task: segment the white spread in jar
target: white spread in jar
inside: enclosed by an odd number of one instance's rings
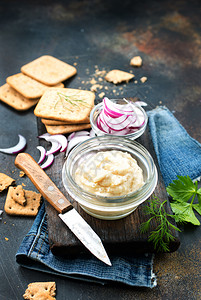
[[[133,192],[139,189],[144,183],[143,177],[143,173],[142,169],[138,166],[137,162],[129,153],[115,150],[110,150],[112,151],[99,152],[93,155],[88,159],[80,164],[76,170],[75,175],[75,180],[78,185],[84,190],[91,193],[102,196],[113,197],[125,195],[129,193]]]

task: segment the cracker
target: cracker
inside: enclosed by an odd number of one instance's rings
[[[130,65],[134,66],[135,67],[141,67],[142,65],[142,58],[140,56],[137,56],[133,57],[130,61]]]
[[[23,296],[24,299],[47,300],[56,300],[56,298],[54,297],[56,294],[56,283],[54,282],[32,282],[34,283],[30,283]]]
[[[52,56],[46,55],[44,55],[25,65],[21,67],[21,72],[47,85],[51,86],[55,85],[60,82],[64,81],[69,78],[75,75],[77,72],[76,68]]]
[[[0,192],[1,192],[7,189],[7,188],[15,183],[15,180],[9,176],[3,173],[0,173]]]
[[[68,125],[73,124],[75,123],[71,123],[68,121],[61,121],[46,119],[41,119],[42,123],[46,125],[54,125],[52,126],[59,125]],[[90,123],[90,120],[88,116],[88,119],[84,120],[84,122],[85,124]],[[78,122],[81,123],[82,125],[82,122]]]
[[[24,191],[22,187],[22,185],[18,185],[17,187],[12,187],[8,188],[10,189],[10,195],[14,201],[21,205],[25,205],[27,201],[25,197],[25,195]]]
[[[68,121],[71,123],[78,123],[87,121],[91,110],[94,105],[95,96],[93,92],[84,90],[66,88],[62,89],[51,88],[46,91],[39,101],[33,113],[38,117],[46,119],[50,119],[62,121]]]
[[[37,104],[39,100],[40,99],[31,100],[26,98],[19,93],[11,87],[7,83],[0,87],[0,100],[10,106],[19,111],[23,111],[28,109]]]
[[[4,208],[7,214],[13,215],[30,216],[36,216],[38,212],[39,206],[40,208],[41,198],[41,194],[37,193],[33,191],[24,190],[25,196],[27,202],[25,206],[23,206],[16,202],[12,197],[12,191],[11,186],[8,190],[8,192]]]
[[[91,128],[91,124],[76,124],[78,125],[74,124],[76,125],[60,125],[56,126],[46,125],[45,124],[47,132],[51,134],[65,134],[72,133],[72,132],[86,129],[90,129]]]
[[[29,99],[33,99],[40,98],[49,87],[49,86],[43,84],[29,77],[22,73],[20,73],[7,77],[7,79],[6,80],[8,84],[22,95],[25,97]],[[63,83],[60,83],[53,87],[57,87],[59,88],[63,87]]]
[[[126,72],[119,70],[113,70],[109,72],[108,72],[106,76],[105,77],[106,80],[110,82],[113,82],[114,84],[118,84],[125,81],[126,82],[127,82],[133,78],[134,78],[134,75],[127,72]]]

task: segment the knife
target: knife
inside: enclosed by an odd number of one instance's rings
[[[25,173],[45,199],[60,213],[58,215],[69,228],[92,254],[105,263],[110,266],[111,266],[110,260],[99,237],[93,230],[89,225],[79,214],[73,207],[71,203],[65,197],[34,159],[30,155],[26,153],[19,153],[15,160],[15,165]]]

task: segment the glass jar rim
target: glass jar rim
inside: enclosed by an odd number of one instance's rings
[[[148,121],[148,117],[144,109],[139,105],[134,102],[131,103],[135,105],[142,111],[142,112],[144,116],[145,120],[145,121],[142,127],[136,131],[135,132],[124,135],[123,137],[128,138],[137,138],[143,134],[146,128]],[[94,119],[94,113],[99,110],[100,110],[102,106],[103,106],[103,102],[101,102],[97,104],[92,108],[90,115],[90,121],[92,129],[97,133],[97,132],[102,134],[103,135],[107,136],[111,136],[112,134],[107,133],[98,128]],[[118,101],[126,101],[122,98],[123,99],[110,99],[110,100],[115,102]],[[121,135],[114,135],[119,137]],[[102,111],[98,112],[100,113]]]

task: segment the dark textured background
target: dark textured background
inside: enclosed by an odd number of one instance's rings
[[[52,55],[71,64],[77,63],[78,75],[65,83],[66,87],[90,89],[91,85],[88,81],[93,78],[96,69],[108,71],[115,68],[127,71],[132,70],[138,83],[131,82],[117,86],[104,82],[103,87],[107,86],[108,90],[103,89],[98,92],[96,98],[100,92],[105,91],[108,97],[137,97],[147,102],[149,110],[158,105],[166,105],[175,115],[191,136],[201,142],[201,75],[200,71],[201,63],[201,46],[200,1],[98,1],[4,1],[0,0],[0,85],[4,84],[7,77],[20,71],[22,65],[44,54]],[[120,299],[124,300],[137,299],[201,299],[201,293],[200,288],[201,284],[200,275],[201,271],[200,250],[200,227],[184,226],[183,231],[180,235],[181,245],[178,251],[171,254],[155,256],[154,270],[158,279],[158,286],[152,290],[144,288],[133,288],[122,285],[112,285],[105,286],[66,279],[25,269],[18,266],[15,261],[15,254],[23,238],[33,223],[33,219],[7,216],[4,212],[0,227],[0,300],[20,300],[29,282],[57,280],[57,299],[73,300],[78,299]],[[26,137],[28,143],[26,151],[36,159],[38,158],[37,123],[32,109],[26,112],[18,112],[0,102],[0,147],[8,147],[17,143],[19,133]],[[25,183],[27,188],[35,189],[27,177],[19,178],[19,172],[14,165],[15,156],[7,155],[0,153],[0,171],[5,173],[15,178],[18,184]],[[135,69],[129,66],[129,60],[135,55],[141,55],[143,59],[143,68]],[[3,209],[6,193],[0,193],[0,209]],[[148,80],[143,85],[139,79],[143,76],[147,76]]]

